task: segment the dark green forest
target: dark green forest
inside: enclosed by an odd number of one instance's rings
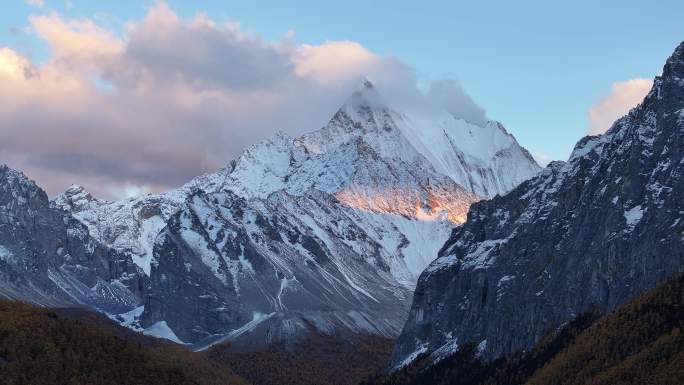
[[[84,320],[74,318],[82,316],[73,312],[66,314],[21,303],[2,300],[0,304],[0,381],[3,385],[26,384],[36,385],[51,384],[239,384],[248,383],[227,370],[183,348],[151,338],[139,336],[111,325],[96,315],[86,316]]]
[[[291,351],[275,347],[263,352],[239,353],[230,352],[226,346],[218,346],[206,352],[209,358],[228,367],[255,385],[355,385],[364,380],[385,370],[393,349],[393,340],[374,336],[361,336],[351,339],[339,338],[318,334],[313,334]]]
[[[45,309],[18,302],[0,300],[0,385],[86,384],[280,384],[355,385],[364,379],[385,369],[393,347],[393,340],[374,336],[359,336],[352,339],[343,339],[314,334],[292,352],[275,346],[266,351],[249,353],[232,353],[227,345],[219,345],[205,352],[195,353],[181,346],[159,339],[142,335],[121,327],[101,315],[81,309]]]

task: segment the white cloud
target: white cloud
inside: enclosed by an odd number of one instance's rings
[[[443,107],[453,115],[457,116],[474,123],[482,125],[486,123],[488,119],[483,108],[479,106],[468,96],[457,81],[453,80],[441,80],[432,83],[431,87],[428,93],[428,97],[438,105]]]
[[[609,129],[615,120],[627,114],[630,109],[638,105],[648,93],[652,86],[652,80],[637,78],[625,81],[613,83],[611,93],[604,97],[597,103],[591,107],[588,113],[590,125],[587,133],[594,135],[603,133]]]
[[[296,135],[318,128],[329,119],[342,102],[367,74],[396,103],[421,97],[412,69],[395,59],[375,54],[356,42],[332,41],[317,45],[296,44],[289,35],[278,41],[268,41],[253,33],[246,32],[236,23],[218,23],[201,14],[189,19],[182,19],[163,2],[152,7],[144,19],[130,23],[121,37],[90,19],[65,19],[57,13],[31,17],[29,21],[36,34],[47,42],[51,57],[39,66],[11,49],[0,47],[0,143],[0,160],[24,171],[46,188],[50,194],[56,194],[72,183],[84,185],[97,196],[112,198],[128,194],[125,186],[144,186],[145,190],[158,191],[177,186],[202,173],[212,171],[238,156],[245,147],[280,130]],[[455,82],[441,84],[439,96],[446,106],[468,101],[466,110],[483,113]]]
[[[111,195],[114,199],[124,199],[137,197],[151,192],[152,190],[149,186],[141,185],[126,184],[122,186],[119,185],[109,186],[109,190]]]
[[[358,43],[349,41],[329,41],[317,46],[303,45],[298,48],[294,58],[296,75],[304,78],[309,77],[324,84],[333,85],[341,85],[353,78],[357,77],[361,74],[373,71],[373,67],[381,64],[382,59],[369,51]]]
[[[68,59],[72,61],[85,60],[91,60],[102,57],[106,58],[120,53],[124,43],[110,32],[100,27],[90,19],[83,19],[63,20],[55,11],[48,15],[40,16],[30,16],[29,20],[36,33],[48,43],[54,58]]]

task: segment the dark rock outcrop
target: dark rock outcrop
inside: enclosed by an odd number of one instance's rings
[[[652,89],[641,104],[615,123],[605,135],[585,137],[576,146],[568,162],[552,162],[540,175],[522,184],[508,194],[474,204],[464,225],[456,228],[436,259],[420,276],[409,318],[397,343],[392,363],[396,368],[422,353],[432,354],[435,359],[455,351],[456,347],[471,342],[478,343],[483,357],[491,359],[529,348],[550,328],[557,328],[594,306],[605,313],[654,286],[684,268],[684,46],[683,42],[667,61],[661,76],[656,78]]]
[[[114,250],[104,247],[90,236],[87,228],[68,213],[51,205],[45,192],[23,174],[0,164],[0,296],[35,303],[46,306],[85,305],[107,312],[118,312],[129,310],[141,299],[144,286],[143,277],[130,258]]]

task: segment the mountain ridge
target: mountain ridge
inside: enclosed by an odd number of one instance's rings
[[[72,186],[49,203],[49,210],[69,217],[64,232],[85,231],[84,237],[113,251],[128,267],[121,277],[136,284],[118,311],[111,307],[96,308],[127,327],[203,349],[224,341],[243,349],[276,343],[295,344],[311,331],[338,336],[363,333],[389,337],[396,336],[402,327],[417,277],[434,256],[454,225],[461,220],[469,205],[483,194],[498,194],[539,170],[535,162],[499,124],[476,126],[444,113],[431,120],[422,115],[423,126],[410,123],[408,116],[390,108],[369,82],[353,93],[323,129],[295,138],[280,133],[247,148],[239,158],[216,172],[198,177],[175,190],[112,202],[95,199],[80,186]],[[80,287],[79,278],[65,273],[60,281],[74,282],[84,292],[97,296],[98,290]],[[105,287],[114,277],[105,273],[97,276]],[[517,164],[514,172],[505,173],[503,167]],[[62,267],[61,259],[50,262]],[[461,140],[464,150],[455,146]]]
[[[684,180],[681,176],[684,93],[684,47],[683,43],[677,47],[642,103],[616,122],[604,135],[586,137],[578,142],[568,162],[552,162],[541,173],[504,195],[472,205],[465,225],[455,229],[436,260],[421,274],[410,314],[393,355],[393,366],[398,367],[420,354],[431,354],[435,360],[470,341],[482,344],[483,357],[493,359],[517,350],[529,348],[550,327],[557,327],[593,305],[606,312],[657,284],[684,267],[684,255],[673,251],[682,249],[680,192],[684,189]]]

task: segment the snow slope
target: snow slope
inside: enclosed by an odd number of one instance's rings
[[[503,193],[538,172],[539,167],[522,147],[495,121],[480,127],[444,112],[421,116],[399,113],[386,104],[371,83],[365,82],[344,104],[325,127],[295,139],[281,133],[248,148],[238,159],[219,171],[195,179],[177,190],[115,202],[97,201],[79,187],[72,187],[53,201],[54,205],[69,211],[84,224],[98,241],[130,256],[146,275],[144,310],[138,317],[141,328],[163,325],[179,340],[202,346],[227,338],[239,338],[247,343],[295,340],[312,328],[325,332],[362,332],[393,336],[400,332],[418,276],[436,255],[454,225],[463,221],[471,202]],[[269,315],[253,325],[254,314]]]

